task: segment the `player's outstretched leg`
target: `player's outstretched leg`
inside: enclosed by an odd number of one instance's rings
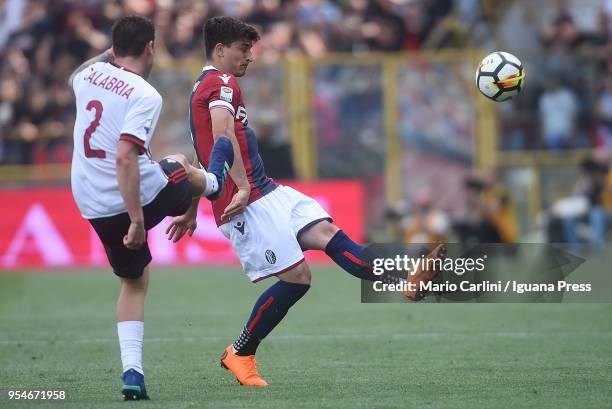
[[[371,261],[366,257],[365,250],[365,246],[359,244],[350,239],[347,235],[334,224],[328,221],[324,220],[311,227],[300,235],[298,239],[303,250],[324,250],[329,257],[344,270],[350,274],[363,280],[374,281],[382,279],[373,273],[373,267]]]
[[[121,291],[117,303],[117,326],[123,369],[123,382],[122,393],[125,400],[149,400],[145,387],[142,363],[142,350],[144,331],[144,302],[148,286],[149,276],[149,268],[145,267],[143,274],[137,278],[127,278],[121,277]]]
[[[407,289],[402,294],[413,301],[421,301],[427,293],[419,289],[421,284],[425,284],[431,281],[438,275],[438,271],[433,268],[428,268],[425,266],[421,266],[413,274],[409,274],[406,278],[407,281],[412,284],[412,287]],[[445,246],[442,244],[438,244],[425,256],[425,260],[433,260],[445,257]]]
[[[303,250],[324,250],[333,261],[350,274],[363,280],[399,284],[405,281],[411,282],[419,286],[432,280],[436,275],[437,271],[421,268],[412,274],[408,273],[405,278],[398,277],[392,274],[386,273],[379,275],[373,274],[373,266],[365,251],[366,247],[355,242],[334,224],[325,220],[316,224],[301,234],[298,240]],[[437,245],[426,257],[426,259],[443,257],[443,245]],[[403,294],[409,298],[417,301],[423,298],[423,293],[408,291]]]
[[[242,332],[233,344],[228,346],[221,357],[221,365],[232,372],[243,386],[268,386],[267,382],[261,378],[257,369],[255,354],[260,343],[280,322],[294,304],[306,294],[310,287],[311,275],[308,265],[304,262],[293,269],[278,276],[279,281],[267,289],[259,298],[255,304],[251,314]]]

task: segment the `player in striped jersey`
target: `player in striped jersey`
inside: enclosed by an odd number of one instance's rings
[[[207,21],[204,28],[206,53],[209,64],[204,67],[192,90],[189,107],[191,131],[197,157],[195,163],[208,168],[223,165],[229,170],[218,198],[212,204],[215,220],[221,231],[231,242],[245,272],[251,281],[255,282],[275,276],[278,280],[259,297],[241,333],[234,343],[228,346],[222,356],[221,365],[232,371],[242,385],[266,387],[268,383],[261,378],[256,365],[255,354],[259,344],[283,319],[292,305],[302,298],[310,288],[311,273],[302,253],[306,250],[321,250],[347,272],[361,279],[373,281],[382,280],[373,271],[373,267],[365,252],[365,246],[356,243],[334,224],[330,215],[313,199],[287,186],[278,185],[266,175],[263,163],[258,153],[255,133],[250,126],[246,107],[237,78],[244,75],[248,66],[253,60],[251,48],[260,37],[254,28],[234,18],[228,17],[216,17]],[[187,232],[192,233],[196,227],[197,197],[190,208],[183,216],[175,218],[168,230],[169,238],[177,241]],[[409,281],[429,281],[434,273],[427,271],[420,271],[409,277]],[[415,299],[417,295],[405,294]]]

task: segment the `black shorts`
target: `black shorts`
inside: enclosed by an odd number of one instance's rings
[[[144,269],[152,259],[147,242],[139,250],[130,250],[123,245],[123,238],[127,233],[131,222],[127,212],[108,217],[89,219],[89,221],[97,233],[104,247],[111,266],[117,276],[128,278],[139,278],[143,273]],[[145,227],[147,231],[157,225],[167,216],[176,216],[184,214],[190,206],[192,200],[190,183],[186,177],[181,177],[183,166],[178,162],[174,161],[170,162],[164,159],[158,163],[169,177],[168,184],[160,191],[153,201],[143,207]],[[181,181],[173,183],[173,179]]]

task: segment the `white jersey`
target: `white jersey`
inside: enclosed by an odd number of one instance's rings
[[[141,185],[140,190],[142,206],[150,203],[167,184],[167,179],[159,164],[150,159],[149,145],[161,111],[162,97],[143,77],[112,63],[97,62],[76,75],[72,83],[76,98],[76,119],[74,129],[74,149],[72,163],[71,181],[73,196],[83,216],[88,219],[112,216],[127,211],[119,189],[116,174],[116,158],[117,146],[120,139],[132,142],[139,146],[140,152],[139,160]]]

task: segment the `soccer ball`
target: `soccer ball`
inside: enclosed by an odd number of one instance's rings
[[[525,71],[522,63],[517,57],[509,53],[508,52],[494,52],[485,57],[479,65],[475,77],[476,84],[480,92],[487,97],[497,102],[505,101],[517,95],[521,91],[525,78]]]

